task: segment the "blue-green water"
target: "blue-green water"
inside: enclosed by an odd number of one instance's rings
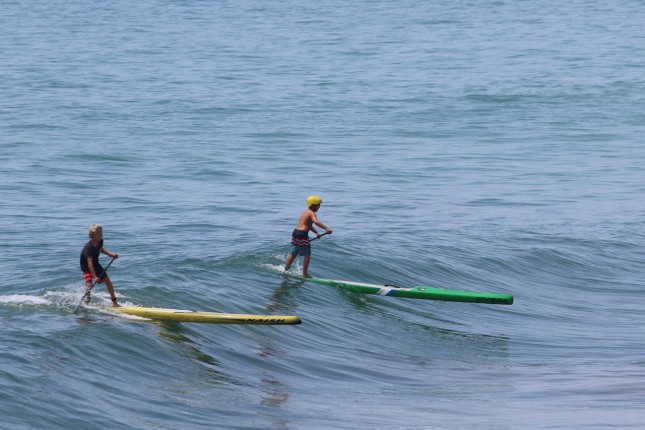
[[[1,2],[0,25],[0,429],[468,429],[641,428],[645,418],[644,293],[645,251],[645,144],[644,11],[642,2],[369,1],[363,2],[154,1],[97,3],[57,1]],[[106,248],[121,255],[109,270],[121,303],[234,313],[293,314],[304,320],[301,326],[163,324],[134,321],[93,308],[73,313],[83,291],[78,257],[91,223],[103,223]],[[290,234],[309,194],[320,194],[325,201],[318,215],[335,233],[313,243],[312,274],[321,277],[514,294],[514,306],[494,306],[361,296],[286,278],[276,270],[289,249]],[[92,297],[95,305],[110,303],[101,285]]]

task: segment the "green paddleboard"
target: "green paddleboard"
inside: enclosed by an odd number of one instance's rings
[[[512,305],[514,300],[513,296],[508,294],[488,293],[445,289],[423,286],[418,286],[410,288],[400,287],[392,285],[382,285],[362,283],[349,281],[314,278],[306,278],[296,275],[292,275],[304,280],[336,287],[359,294],[370,294],[393,297],[447,301],[489,304]]]

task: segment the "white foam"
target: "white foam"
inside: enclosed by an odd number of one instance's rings
[[[48,305],[52,303],[43,297],[27,295],[22,295],[16,294],[12,295],[0,296],[0,303],[22,304],[35,305]]]
[[[279,265],[266,263],[261,265],[262,266],[267,269],[274,272],[284,273],[295,272],[301,271],[301,266],[296,262],[293,263],[291,267],[290,271],[285,270],[285,267],[283,263]]]

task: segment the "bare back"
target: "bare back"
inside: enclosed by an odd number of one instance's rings
[[[317,217],[314,211],[310,209],[305,209],[307,210],[303,211],[295,228],[303,231],[308,232],[311,230],[314,223],[317,223]]]

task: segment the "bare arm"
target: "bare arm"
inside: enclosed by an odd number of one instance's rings
[[[324,224],[320,221],[318,219],[316,215],[314,214],[312,218],[314,224],[320,227],[325,230],[327,234],[331,234],[332,232],[332,230],[330,229]],[[319,233],[312,227],[312,232],[313,230],[316,235],[319,235]]]
[[[118,258],[118,254],[116,253],[110,253],[107,249],[103,248],[101,249],[101,253],[102,253],[106,255],[111,258]]]
[[[93,279],[98,280],[98,276],[96,274],[92,258],[87,258],[88,267],[92,276]]]

